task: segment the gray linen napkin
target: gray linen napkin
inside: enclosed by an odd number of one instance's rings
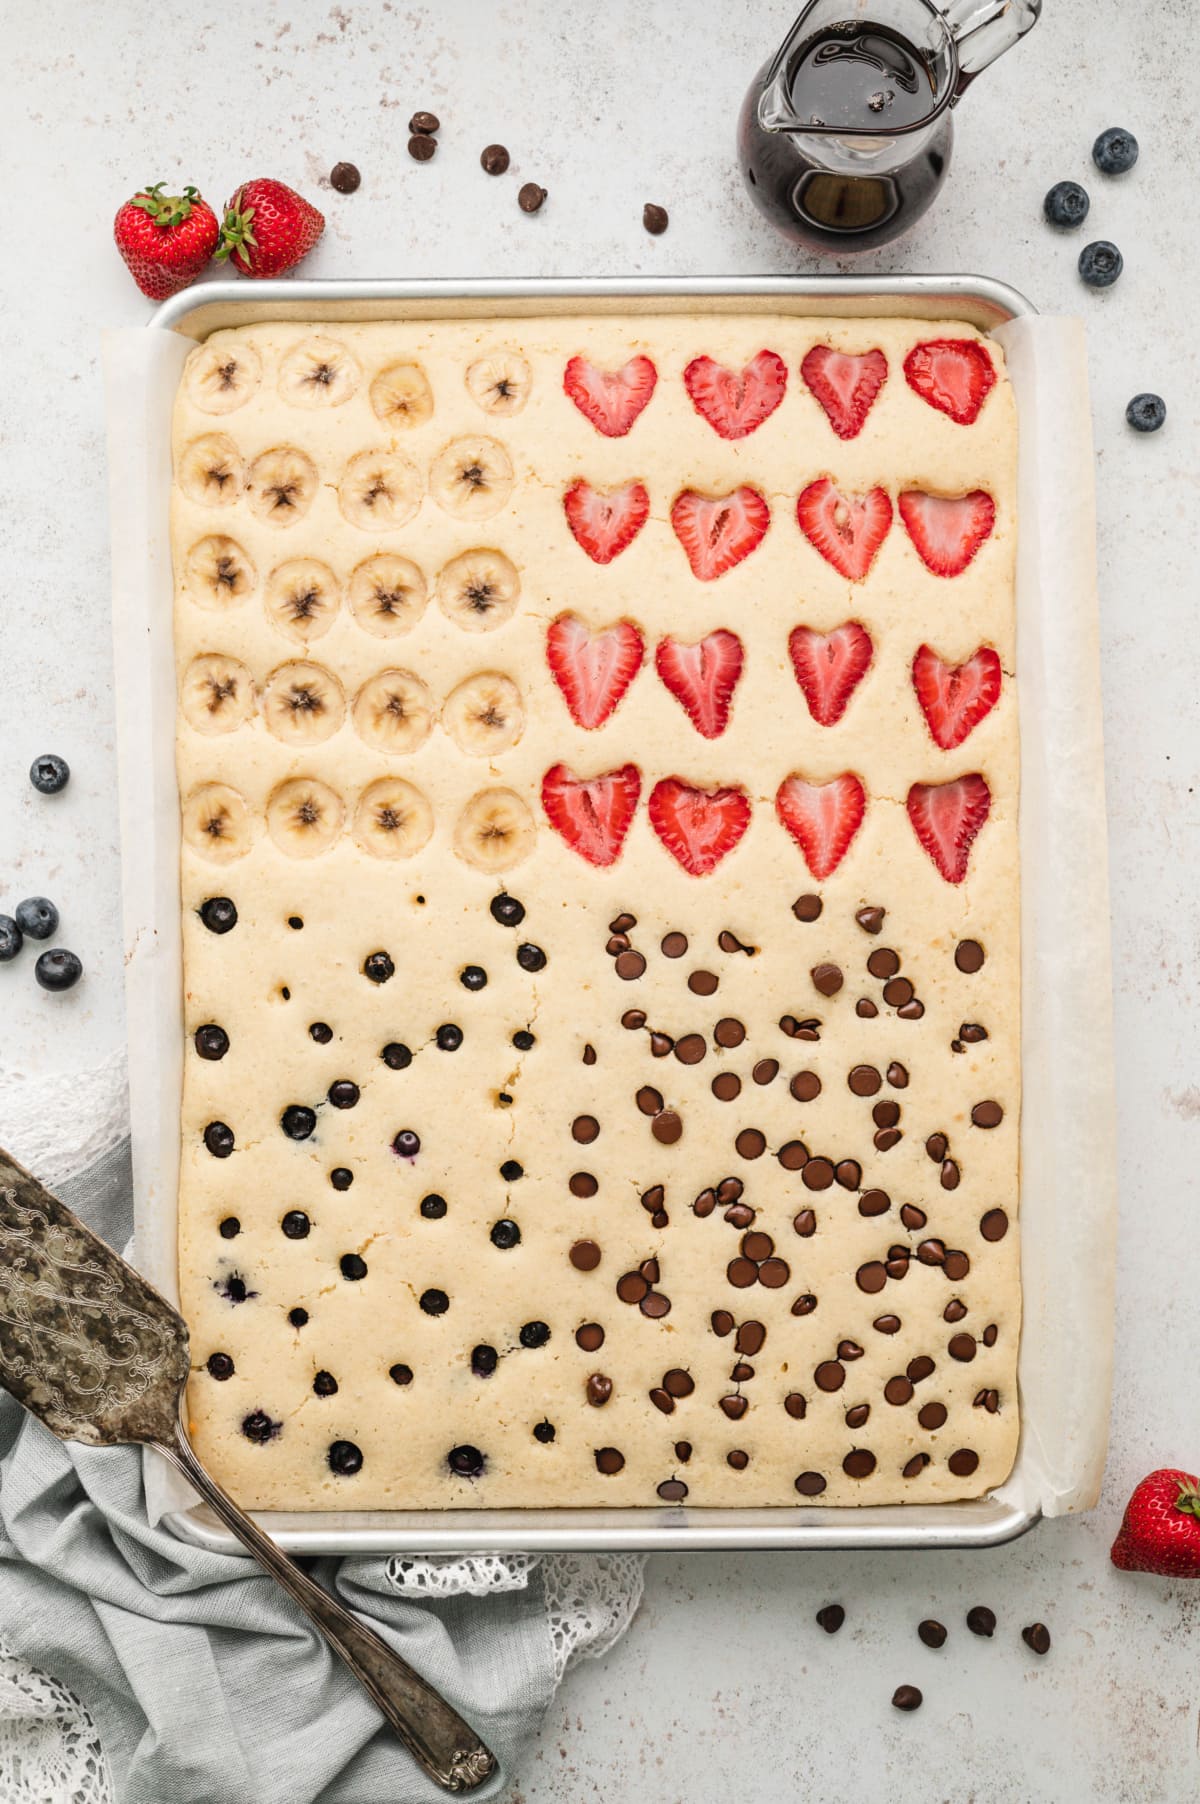
[[[0,1637],[29,1662],[57,1676],[77,1694],[97,1724],[120,1804],[422,1804],[444,1797],[386,1730],[374,1706],[280,1590],[245,1556],[207,1553],[147,1524],[139,1451],[62,1444],[0,1391]],[[501,1772],[474,1796],[493,1799],[505,1786],[555,1689],[553,1652],[539,1573],[527,1588],[482,1597],[400,1597],[388,1586],[382,1560],[319,1561],[314,1570],[459,1708],[498,1755]],[[59,1189],[63,1200],[117,1248],[125,1245],[133,1228],[128,1142]]]

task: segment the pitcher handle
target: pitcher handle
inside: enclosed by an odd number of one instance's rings
[[[959,72],[954,95],[955,101],[975,77],[1006,51],[1014,46],[1036,23],[1041,11],[1042,0],[947,0],[942,8],[947,26],[956,43]]]

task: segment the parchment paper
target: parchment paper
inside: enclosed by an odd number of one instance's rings
[[[1106,831],[1096,595],[1094,493],[1084,334],[1081,321],[1043,317],[1012,320],[994,333],[1006,352],[1020,419],[1017,673],[1020,692],[1023,1021],[1021,1446],[1014,1474],[997,1495],[1050,1516],[1090,1508],[1098,1496],[1106,1449],[1111,1380],[1116,1220],[1116,1169]],[[138,329],[105,333],[119,771],[121,791],[130,1089],[138,1263],[165,1295],[177,1302],[176,1197],[183,1027],[178,892],[179,824],[174,772],[175,682],[168,519],[171,409],[190,340],[167,331]],[[194,1505],[192,1491],[158,1458],[148,1456],[147,1495],[152,1519]]]

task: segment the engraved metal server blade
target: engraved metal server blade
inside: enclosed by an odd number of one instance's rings
[[[0,1384],[62,1439],[95,1445],[146,1444],[154,1446],[177,1467],[260,1564],[282,1585],[363,1685],[405,1747],[432,1778],[450,1792],[471,1792],[495,1771],[493,1754],[448,1703],[374,1633],[290,1560],[239,1508],[199,1464],[183,1431],[179,1410],[190,1367],[187,1327],[180,1315],[131,1267],[0,1148]]]

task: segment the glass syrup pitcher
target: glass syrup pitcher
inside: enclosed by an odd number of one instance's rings
[[[921,215],[939,190],[948,169],[953,137],[952,110],[971,80],[1034,26],[1043,0],[837,0],[810,0],[773,58],[759,72],[746,95],[739,122],[739,159],[753,199],[767,218],[797,242],[814,249],[842,252],[873,248],[895,238]]]

